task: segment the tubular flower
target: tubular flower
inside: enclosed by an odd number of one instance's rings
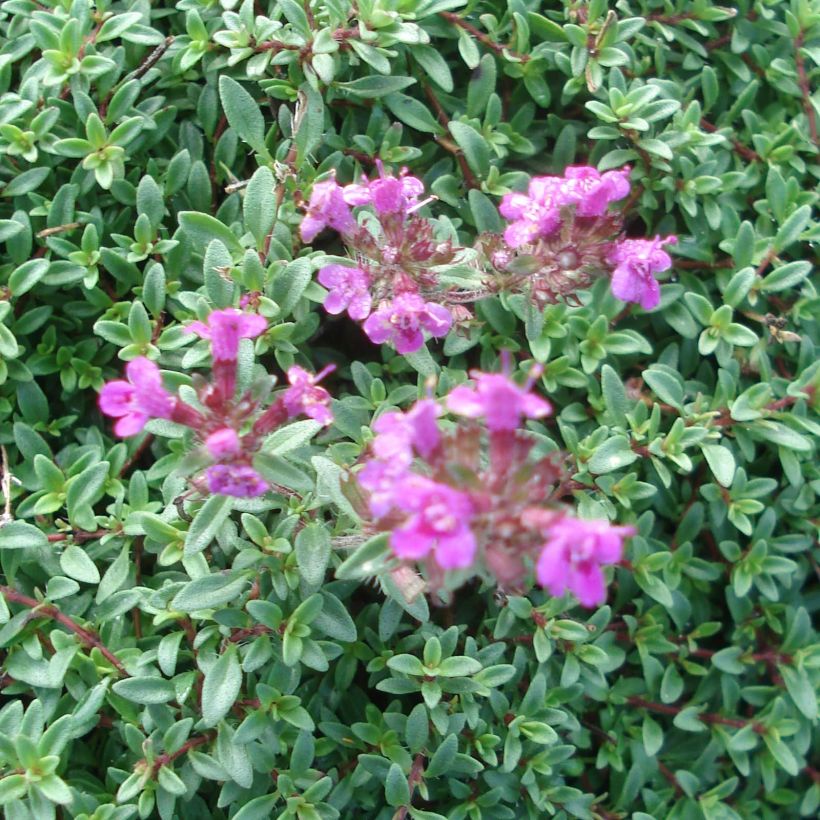
[[[407,559],[420,559],[432,551],[438,565],[444,569],[465,568],[472,563],[476,550],[476,540],[470,528],[470,521],[474,511],[469,496],[446,485],[418,476],[414,476],[404,481],[395,496],[396,505],[410,516],[402,526],[391,533],[391,545],[397,556]]]
[[[333,417],[330,407],[331,397],[327,390],[317,385],[324,375],[333,370],[332,366],[314,375],[297,366],[292,366],[287,372],[288,380],[291,386],[284,392],[282,399],[290,417],[303,414],[325,426],[332,423]]]
[[[185,328],[186,332],[194,333],[202,338],[210,339],[213,361],[218,362],[233,363],[237,361],[240,340],[246,338],[254,338],[265,332],[268,324],[266,319],[258,314],[244,312],[234,308],[227,308],[213,311],[208,316],[206,322],[194,321]]]
[[[670,269],[672,262],[670,256],[662,247],[666,244],[674,244],[678,241],[676,236],[656,237],[652,240],[640,239],[624,239],[614,245],[609,253],[608,260],[615,268],[612,276],[611,287],[613,295],[622,301],[639,303],[644,309],[651,309],[657,306],[660,300],[660,287],[653,274]]]
[[[407,293],[396,296],[392,302],[383,303],[364,323],[363,327],[367,335],[372,342],[379,344],[389,341],[393,343],[398,353],[403,354],[414,352],[421,348],[424,342],[424,331],[437,338],[445,336],[452,325],[452,316],[447,309],[432,302],[425,302],[420,295]]]
[[[329,227],[343,234],[351,232],[356,228],[356,222],[345,199],[342,187],[338,185],[334,178],[314,184],[307,209],[307,215],[303,218],[300,228],[300,234],[303,241],[309,244],[324,228]]]
[[[104,414],[118,419],[114,428],[115,433],[122,437],[132,436],[140,432],[151,418],[159,418],[170,419],[174,413],[175,399],[164,389],[158,365],[144,357],[139,357],[129,362],[126,367],[127,380],[113,380],[104,385],[99,396],[99,407]]]
[[[583,606],[591,607],[603,603],[606,597],[605,582],[601,566],[618,562],[622,558],[624,538],[635,534],[635,529],[627,526],[614,526],[605,521],[586,521],[569,517],[564,517],[548,527],[547,538],[537,562],[536,571],[538,582],[556,597],[570,590]]]
[[[225,427],[218,430],[212,433],[206,438],[204,443],[207,450],[214,459],[221,460],[234,457],[239,454],[241,448],[239,436],[234,429]]]
[[[403,172],[397,177],[387,174],[380,159],[376,161],[379,177],[371,181],[364,177],[362,183],[348,185],[343,189],[345,201],[351,205],[361,205],[372,204],[377,213],[383,216],[394,214],[408,213],[420,206],[417,198],[424,193],[424,185],[419,179]]]
[[[451,391],[446,400],[448,409],[457,414],[471,418],[484,418],[488,429],[493,432],[514,430],[519,427],[522,418],[540,418],[550,414],[552,409],[550,403],[530,392],[528,386],[520,387],[505,375],[472,371],[471,375],[475,382],[474,388],[464,385],[456,387]]]
[[[351,319],[359,321],[366,319],[370,312],[372,304],[372,299],[369,289],[370,281],[366,273],[359,268],[334,264],[322,268],[318,275],[318,281],[330,290],[324,302],[324,309],[331,314],[340,314],[346,310]]]
[[[263,494],[271,488],[252,467],[242,464],[230,463],[232,464],[217,464],[208,468],[205,472],[208,489],[211,493],[239,497],[255,497]]]

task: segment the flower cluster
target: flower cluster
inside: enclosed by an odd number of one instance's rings
[[[555,456],[540,459],[533,457],[534,440],[521,425],[528,419],[539,419],[551,414],[551,404],[531,391],[534,373],[522,388],[507,375],[473,372],[473,384],[456,387],[444,400],[445,409],[458,418],[457,423],[443,428],[438,421],[446,410],[431,398],[421,400],[408,412],[390,412],[376,419],[370,457],[356,476],[366,494],[369,511],[379,529],[390,531],[390,547],[399,560],[422,563],[429,586],[437,590],[444,588],[448,571],[459,570],[458,581],[471,574],[491,575],[507,591],[521,588],[534,567],[537,581],[555,596],[570,590],[584,606],[594,606],[606,599],[602,566],[621,560],[624,539],[634,532],[630,527],[611,526],[607,521],[586,521],[573,517],[560,503],[565,485],[562,464]]]
[[[378,177],[341,187],[333,178],[314,184],[300,231],[303,240],[310,243],[326,227],[338,232],[350,251],[350,265],[334,263],[319,270],[318,281],[329,290],[323,306],[331,314],[347,313],[351,319],[363,323],[363,330],[374,344],[391,343],[400,354],[418,351],[426,337],[439,338],[447,334],[455,321],[472,317],[465,305],[500,291],[525,293],[538,307],[572,298],[603,275],[610,275],[613,295],[651,310],[659,303],[659,286],[654,275],[671,267],[671,259],[661,246],[677,241],[673,236],[651,240],[622,238],[622,213],[610,207],[630,194],[629,167],[603,172],[587,166],[567,167],[563,176],[532,177],[527,193],[511,192],[502,197],[500,212],[509,223],[503,234],[486,234],[479,240],[477,262],[480,277],[474,289],[465,291],[443,284],[436,269],[475,253],[435,238],[432,223],[416,212],[433,198],[423,199],[423,183],[404,169],[396,176],[387,173],[378,160]],[[354,209],[366,206],[364,214],[354,214]]]
[[[452,261],[457,254],[450,242],[435,239],[432,224],[416,212],[433,198],[423,199],[424,185],[404,169],[398,176],[387,174],[381,162],[377,161],[379,176],[373,180],[363,177],[360,183],[340,186],[333,178],[314,184],[300,231],[302,239],[310,243],[325,227],[337,231],[351,251],[351,265],[331,264],[320,269],[317,281],[330,290],[323,305],[329,314],[340,314],[346,311],[352,320],[362,322],[365,333],[375,344],[392,343],[400,354],[419,350],[427,336],[437,338],[445,336],[454,322],[452,314],[444,305],[449,297],[432,268]],[[369,218],[357,221],[351,208],[367,206]]]
[[[190,427],[212,463],[193,485],[213,493],[242,497],[260,496],[271,487],[252,465],[252,460],[263,438],[294,416],[304,415],[324,425],[331,424],[330,394],[318,384],[324,373],[313,375],[295,365],[287,371],[289,387],[277,395],[273,403],[263,409],[249,392],[237,395],[237,365],[241,340],[256,338],[267,330],[267,322],[261,315],[228,308],[211,312],[205,322],[194,321],[185,330],[211,342],[213,382],[201,382],[197,390],[198,408],[191,406],[165,388],[158,365],[144,357],[136,358],[126,365],[126,380],[114,380],[104,384],[99,397],[99,406],[103,413],[117,419],[114,430],[117,435],[124,437],[139,434],[150,419],[166,419]]]
[[[661,245],[675,243],[675,236],[652,240],[619,238],[623,217],[609,206],[630,194],[629,167],[602,173],[591,167],[579,166],[565,169],[564,177],[552,176],[536,177],[531,180],[526,194],[515,192],[503,196],[499,211],[509,222],[503,236],[485,236],[481,241],[482,259],[499,274],[493,284],[496,289],[525,292],[540,307],[571,296],[603,274],[610,274],[613,295],[624,301],[636,302],[646,309],[654,308],[659,302],[660,290],[654,274],[667,270],[672,261]]]

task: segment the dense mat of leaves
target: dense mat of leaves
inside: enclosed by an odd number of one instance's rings
[[[815,0],[741,0],[725,8],[703,0],[244,0],[113,0],[3,0],[0,5],[0,427],[3,511],[0,532],[0,805],[5,818],[404,818],[761,818],[817,816],[820,774],[813,763],[820,653],[811,619],[817,606],[819,299],[811,274],[817,246],[820,3]],[[349,476],[372,442],[374,416],[465,383],[469,369],[498,370],[501,350],[532,374],[555,412],[527,423],[541,453],[567,452],[563,500],[579,514],[635,527],[622,562],[607,569],[608,603],[589,611],[531,585],[506,591],[479,576],[441,602],[418,592],[419,576],[389,563],[385,537],[364,520]],[[328,315],[317,270],[346,260],[337,234],[299,231],[314,184],[331,174],[345,186],[377,173],[377,159],[395,172],[403,165],[438,199],[428,209],[440,234],[464,249],[501,230],[500,198],[538,177],[583,164],[605,171],[631,166],[631,193],[617,209],[629,237],[678,236],[656,308],[618,302],[603,277],[567,298],[533,307],[520,293],[494,292],[407,356],[373,343],[350,317]],[[159,363],[166,387],[192,400],[210,361],[208,346],[184,327],[241,302],[268,320],[241,343],[238,380],[245,387],[270,373],[333,395],[333,419],[292,420],[265,439],[253,464],[273,491],[252,499],[212,494],[187,478],[204,466],[194,433],[165,415],[123,442],[97,408],[97,391],[139,356]],[[450,260],[438,273],[459,288],[477,274],[472,263]],[[318,389],[306,375],[336,365]]]

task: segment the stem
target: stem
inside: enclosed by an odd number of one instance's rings
[[[120,479],[124,476],[132,469],[152,443],[154,439],[153,434],[147,433],[132,454],[123,465],[119,473]]]
[[[461,169],[466,185],[470,188],[478,189],[480,185],[469,166],[461,149],[445,137],[435,136],[436,142],[448,151],[454,155]],[[429,85],[423,84],[424,92],[434,109],[438,120],[442,127],[449,132],[449,117],[435,93]]]
[[[68,540],[70,537],[76,543],[80,543],[101,538],[106,535],[111,534],[109,530],[101,529],[94,532],[81,531],[77,530],[72,530],[65,532],[51,533],[47,535],[47,540],[52,543]]]
[[[745,728],[751,725],[757,734],[766,734],[767,728],[759,721],[725,717],[716,713],[701,713],[696,716],[703,722],[710,725],[716,724],[730,726],[736,728]],[[631,705],[666,715],[675,716],[681,713],[685,707],[670,705],[648,701],[641,697],[633,696],[628,698],[627,702]]]
[[[408,784],[410,791],[410,797],[407,805],[400,807],[393,816],[393,820],[404,820],[408,815],[413,796],[417,785],[422,782],[424,770],[425,757],[421,752],[414,758],[408,778]]]
[[[103,643],[95,634],[79,625],[71,618],[63,613],[53,604],[43,603],[21,593],[7,586],[0,586],[0,593],[9,603],[18,603],[32,610],[32,617],[43,617],[52,619],[64,626],[76,635],[89,648],[97,648],[102,654],[123,677],[130,676],[121,662]]]
[[[191,750],[213,740],[212,735],[208,734],[195,737],[189,740],[173,753],[165,753],[157,757],[154,761],[152,767],[152,775],[155,777],[160,768],[171,763]]]
[[[762,162],[763,160],[759,154],[733,137],[729,140],[736,152],[745,160],[750,161]],[[710,133],[718,132],[719,128],[702,117],[700,123],[701,128]]]
[[[811,100],[811,88],[807,71],[805,65],[805,60],[801,51],[805,41],[805,31],[801,30],[794,42],[796,66],[798,77],[798,82],[801,92],[803,107],[807,117],[810,135],[811,139],[815,146],[818,146],[818,130],[815,112]]]
[[[506,46],[495,41],[487,34],[481,31],[470,23],[458,15],[452,12],[443,11],[438,14],[441,18],[460,28],[468,33],[500,56],[503,56],[505,52],[511,57],[523,63],[527,62],[531,59],[529,55],[517,52]]]

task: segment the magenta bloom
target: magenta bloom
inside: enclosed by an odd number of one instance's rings
[[[591,607],[603,603],[606,597],[605,583],[601,565],[616,563],[622,558],[624,538],[635,534],[635,530],[628,526],[614,526],[603,520],[589,521],[565,517],[548,527],[547,539],[537,563],[536,571],[538,582],[556,597],[570,590],[583,606]]]
[[[151,418],[171,418],[174,410],[175,400],[164,388],[159,369],[156,364],[144,357],[137,357],[126,365],[127,380],[113,380],[104,385],[99,395],[99,407],[104,414],[118,419],[114,427],[115,434],[122,437],[132,436],[140,432]]]
[[[417,178],[403,173],[398,177],[387,174],[381,161],[377,159],[376,163],[380,176],[372,181],[364,177],[362,183],[344,186],[344,200],[351,205],[362,205],[371,204],[380,215],[407,213],[420,206],[417,201],[419,196],[424,193],[423,183]]]
[[[378,458],[388,462],[398,460],[409,464],[412,459],[412,449],[427,459],[438,446],[441,438],[437,422],[442,410],[432,398],[418,401],[411,410],[405,413],[397,412],[389,412],[379,417],[373,425],[377,435],[373,442],[373,449]]]
[[[502,374],[492,374],[470,371],[475,383],[474,387],[463,385],[454,388],[446,398],[447,408],[456,414],[472,418],[484,417],[488,428],[492,431],[512,431],[518,427],[522,418],[541,418],[551,413],[551,405],[544,399],[531,393],[528,386],[520,387],[507,376]]]
[[[236,456],[240,451],[240,440],[238,435],[234,429],[225,427],[218,430],[209,435],[205,440],[205,447],[213,458],[220,460]]]
[[[599,217],[605,214],[610,203],[626,196],[630,188],[628,178],[630,167],[601,173],[589,166],[575,166],[566,168],[564,177],[550,176],[535,177],[531,179],[527,194],[513,193],[504,195],[499,209],[502,216],[511,221],[504,234],[505,241],[513,248],[548,236],[556,231],[561,221],[560,208],[574,205],[577,215],[584,217]]]
[[[424,343],[423,330],[437,338],[446,335],[452,324],[453,318],[447,309],[432,302],[425,302],[420,295],[407,293],[396,296],[392,302],[383,303],[364,323],[363,328],[371,341],[377,344],[391,341],[399,354],[406,354],[418,350]]]
[[[211,493],[239,497],[254,497],[262,495],[269,490],[269,486],[253,468],[247,465],[239,464],[218,464],[210,467],[206,470],[206,476],[208,488]]]
[[[328,226],[340,233],[351,233],[357,226],[349,207],[345,200],[342,187],[338,185],[334,179],[330,179],[314,184],[307,209],[307,213],[300,226],[300,234],[303,241],[309,243],[323,230]]]
[[[608,256],[608,261],[615,266],[611,282],[612,294],[622,301],[639,303],[644,309],[651,309],[657,306],[660,300],[660,287],[652,274],[670,269],[672,262],[670,256],[663,249],[663,244],[673,244],[677,242],[677,236],[668,236],[662,239],[657,235],[653,240],[639,239],[624,239],[614,245]]]
[[[359,483],[369,494],[369,505],[372,515],[377,519],[381,518],[396,506],[396,497],[401,489],[401,483],[407,476],[407,463],[399,459],[385,462],[377,460],[368,461],[356,476]]]
[[[372,304],[372,299],[369,290],[370,281],[368,275],[358,267],[351,267],[335,264],[323,267],[319,272],[317,280],[331,291],[324,300],[324,309],[331,314],[339,314],[346,310],[351,319],[359,321],[366,319],[370,312]]]
[[[267,320],[261,315],[244,312],[234,308],[228,308],[211,311],[205,323],[198,321],[192,322],[185,328],[185,332],[194,333],[201,337],[210,339],[213,358],[214,362],[236,362],[238,354],[240,339],[256,337],[265,332],[268,325]]]
[[[558,205],[572,204],[576,206],[576,212],[579,216],[592,217],[602,216],[606,213],[609,203],[622,199],[628,195],[630,189],[629,174],[631,169],[627,166],[616,171],[607,171],[601,174],[594,168],[587,166],[572,166],[565,169],[565,179],[558,191]]]
[[[450,487],[420,476],[410,476],[395,494],[395,505],[410,515],[405,524],[391,534],[390,544],[398,557],[411,560],[423,558],[432,550],[437,563],[444,569],[466,568],[472,563],[476,550],[476,541],[469,525],[475,509],[469,496]]]
[[[538,197],[515,192],[504,195],[499,208],[501,215],[511,221],[504,233],[505,242],[511,247],[516,248],[524,244],[535,242],[539,238],[548,236],[556,230],[560,222],[560,215],[555,203],[551,186],[547,181],[557,179],[552,177],[533,178],[530,185],[530,191],[537,190]]]
[[[302,414],[306,415],[323,425],[328,425],[332,423],[333,417],[330,407],[331,398],[329,392],[318,385],[318,381],[334,367],[328,368],[316,375],[311,374],[299,366],[293,366],[287,372],[288,380],[291,386],[283,393],[282,400],[290,417]]]

